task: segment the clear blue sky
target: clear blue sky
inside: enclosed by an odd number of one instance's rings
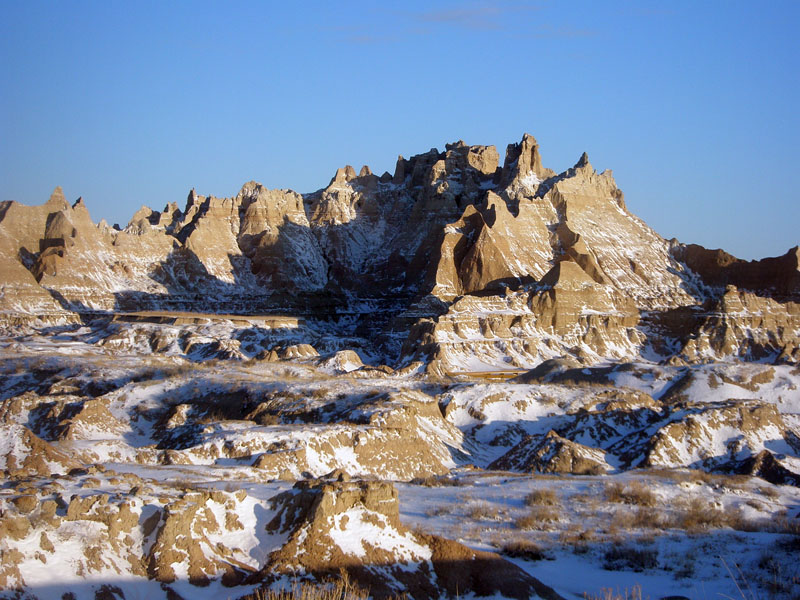
[[[666,237],[726,249],[745,259],[780,254],[800,242],[800,169],[797,156],[800,133],[800,2],[647,2],[547,1],[523,2],[192,2],[101,1],[49,2],[0,0],[0,197],[35,205],[45,201],[54,186],[62,185],[69,200],[83,196],[95,220],[126,223],[141,204],[161,209],[168,201],[183,203],[190,187],[205,195],[232,196],[251,178],[271,187],[310,192],[326,185],[338,166],[369,164],[375,172],[393,171],[397,153],[407,156],[460,139],[473,144],[496,144],[501,151],[527,131],[539,139],[545,164],[561,172],[587,151],[596,169],[612,168],[630,209]]]

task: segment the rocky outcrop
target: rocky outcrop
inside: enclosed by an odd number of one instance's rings
[[[678,244],[673,247],[673,255],[701,277],[706,285],[721,288],[731,285],[741,289],[759,293],[763,295],[775,295],[782,299],[800,299],[800,247],[795,246],[782,256],[749,261],[739,259],[721,249],[711,250],[695,244],[682,245]]]
[[[584,359],[595,360],[600,356],[622,358],[635,356],[645,341],[644,335],[638,330],[639,312],[631,299],[610,285],[597,284],[578,264],[571,261],[560,261],[532,289],[487,296],[466,296],[455,301],[445,313],[431,322],[427,330],[417,330],[416,344],[407,344],[404,349],[417,359],[427,353],[432,358],[431,369],[444,373],[474,370],[492,370],[504,365],[527,368],[545,360],[568,354]],[[484,368],[473,368],[466,365],[476,365],[479,361],[485,364]]]
[[[268,512],[263,504],[249,497],[242,491],[234,493],[182,490],[178,497],[154,499],[147,503],[136,497],[121,498],[97,493],[74,494],[67,502],[59,497],[63,510],[53,499],[26,505],[20,496],[13,504],[3,502],[0,530],[4,532],[0,546],[4,559],[0,574],[4,587],[24,587],[28,576],[36,577],[26,560],[47,563],[49,558],[63,560],[60,572],[73,568],[71,577],[89,582],[108,572],[118,573],[123,565],[128,578],[147,578],[161,583],[165,591],[171,583],[181,580],[199,586],[207,586],[213,580],[221,580],[224,586],[235,586],[256,573],[263,563],[246,552],[259,539],[245,533],[242,521],[258,522],[258,515]],[[70,538],[69,560],[52,542]],[[12,539],[23,551],[15,551],[7,546]],[[71,536],[75,530],[81,530],[85,535]],[[5,560],[13,554],[16,560]]]
[[[604,454],[601,450],[580,444],[561,437],[556,432],[551,430],[542,438],[529,437],[521,442],[502,457],[491,464],[490,468],[507,470],[548,473],[566,473],[580,475],[595,475],[604,473],[612,469],[605,461]]]
[[[800,303],[789,301],[780,302],[729,286],[706,315],[697,330],[685,344],[681,353],[687,360],[696,361],[723,360],[732,357],[747,361],[800,362],[800,341],[797,336],[800,326]]]
[[[554,171],[543,167],[538,141],[531,135],[525,134],[520,142],[515,144],[508,144],[501,176],[502,183],[507,185],[516,180],[530,179],[544,181],[556,175]]]
[[[537,140],[526,134],[519,143],[509,145],[501,168],[496,147],[455,143],[398,161],[393,175],[376,176],[368,167],[339,169],[325,188],[304,195],[288,190],[271,190],[255,182],[246,183],[234,197],[222,198],[190,192],[182,209],[173,203],[158,212],[143,206],[124,230],[93,224],[81,199],[70,206],[59,187],[43,207],[25,207],[11,201],[0,205],[1,308],[4,321],[13,324],[17,314],[62,321],[98,311],[136,311],[158,309],[248,313],[289,312],[325,320],[348,313],[351,319],[337,319],[338,335],[360,335],[366,348],[382,362],[434,361],[431,372],[466,371],[464,365],[528,368],[553,357],[569,355],[583,361],[680,354],[676,360],[698,360],[707,353],[797,362],[795,299],[800,284],[797,247],[782,257],[747,263],[721,252],[666,241],[628,211],[611,171],[597,172],[584,152],[575,165],[559,174],[545,167]],[[733,297],[721,291],[728,283],[763,300],[774,317],[762,339],[748,334],[750,325],[733,316]],[[197,358],[250,357],[248,352],[226,344],[198,349]],[[741,295],[740,302],[755,316],[757,300]],[[710,311],[725,314],[725,324],[715,323]],[[294,343],[315,345],[316,339],[296,339]]]
[[[46,476],[58,473],[66,473],[70,470],[78,467],[80,463],[72,456],[55,448],[49,443],[36,435],[28,428],[19,424],[11,424],[3,426],[3,435],[7,440],[4,454],[0,455],[0,466],[7,477],[15,478],[35,475]]]
[[[284,546],[270,555],[268,564],[258,576],[266,578],[289,574],[302,574],[323,577],[347,572],[350,578],[370,590],[370,596],[377,598],[393,597],[403,592],[420,599],[439,598],[443,592],[451,595],[473,592],[478,595],[498,594],[510,598],[559,598],[552,590],[520,569],[495,554],[472,550],[458,543],[438,537],[409,531],[399,520],[397,492],[389,482],[335,482],[309,483],[303,482],[274,500],[279,507],[276,517],[267,525],[270,533],[289,536]]]
[[[690,405],[671,416],[668,423],[660,427],[647,444],[643,464],[650,466],[689,466],[710,469],[731,465],[763,450],[766,442],[773,440],[783,440],[787,428],[775,405],[763,404],[753,401],[729,401],[716,405]]]
[[[788,469],[782,465],[769,450],[762,450],[761,452],[744,460],[733,468],[735,473],[747,475],[756,476],[776,485],[787,485],[800,486],[800,475]]]

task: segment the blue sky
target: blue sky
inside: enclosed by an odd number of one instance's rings
[[[62,185],[69,200],[83,196],[95,220],[126,223],[141,204],[161,209],[169,200],[182,204],[192,186],[202,194],[233,196],[251,178],[271,187],[310,192],[326,185],[338,166],[369,164],[375,172],[393,171],[397,153],[407,156],[460,139],[473,144],[496,144],[501,151],[528,131],[539,139],[545,165],[562,172],[586,150],[596,169],[612,168],[630,209],[666,237],[723,248],[745,259],[780,254],[800,242],[800,175],[796,155],[800,131],[800,2],[598,2],[594,1],[424,2],[121,2],[49,2],[0,0],[0,197],[35,205],[45,201],[55,185]]]

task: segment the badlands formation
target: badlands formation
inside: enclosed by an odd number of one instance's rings
[[[456,144],[398,161],[393,174],[340,168],[326,188],[306,195],[249,182],[230,199],[190,193],[183,207],[171,202],[161,212],[143,206],[124,228],[93,222],[82,199],[70,204],[59,187],[41,207],[0,202],[0,469],[0,596],[12,598],[265,598],[276,590],[346,579],[375,597],[444,597],[573,598],[641,584],[649,598],[733,595],[745,584],[765,597],[797,598],[800,576],[792,557],[800,547],[800,251],[748,263],[724,252],[664,239],[629,211],[610,171],[597,173],[585,154],[562,174],[544,167],[536,140],[527,134],[501,157],[495,147]]]

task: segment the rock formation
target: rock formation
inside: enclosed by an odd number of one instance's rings
[[[393,175],[347,165],[337,170],[326,187],[305,195],[249,182],[227,199],[190,192],[184,205],[139,209],[125,228],[93,223],[81,198],[70,205],[59,187],[42,207],[0,202],[0,465],[6,482],[0,495],[0,587],[16,597],[49,597],[62,590],[36,588],[53,577],[82,584],[81,596],[191,598],[201,586],[209,597],[263,597],[263,591],[345,575],[381,599],[404,592],[421,599],[458,595],[558,599],[556,592],[486,548],[514,556],[516,566],[548,556],[537,543],[585,544],[598,534],[628,535],[621,509],[596,504],[606,480],[619,476],[641,505],[628,511],[638,541],[647,526],[678,535],[674,527],[736,527],[737,544],[760,523],[796,531],[789,510],[800,498],[800,251],[748,263],[724,252],[664,239],[629,212],[610,170],[598,174],[585,154],[560,174],[544,166],[538,142],[528,134],[507,148],[502,166],[497,148],[456,143],[397,161]],[[650,509],[661,498],[633,484],[638,477],[675,482],[663,512]],[[452,523],[449,539],[420,529],[420,523]],[[553,477],[526,477],[531,472],[582,476],[559,479],[559,493],[544,488]],[[685,512],[674,498],[694,493]],[[483,496],[479,503],[463,492],[462,486]],[[434,496],[450,506],[427,506]]]
[[[159,212],[143,206],[123,231],[93,224],[82,201],[69,205],[59,187],[45,205],[31,208],[7,201],[0,206],[0,251],[4,270],[1,303],[7,325],[35,318],[74,322],[76,314],[153,309],[240,312],[292,311],[326,320],[347,312],[360,323],[355,329],[386,362],[430,361],[433,372],[465,371],[469,361],[495,369],[505,364],[528,368],[548,359],[569,354],[585,362],[656,354],[692,361],[724,355],[797,361],[797,304],[800,282],[797,247],[782,257],[746,262],[722,252],[665,240],[629,212],[610,171],[597,173],[584,153],[574,166],[559,174],[544,167],[538,143],[527,133],[519,143],[509,145],[502,168],[496,148],[455,143],[397,162],[394,175],[375,176],[368,167],[338,169],[327,188],[303,195],[248,182],[233,198],[214,198],[191,192],[183,209],[172,203]],[[744,335],[751,325],[773,332],[760,341]],[[769,314],[761,324],[740,322],[745,312]],[[748,309],[732,308],[736,294]]]
[[[268,578],[283,574],[305,574],[317,577],[336,575],[343,570],[369,590],[373,598],[391,597],[405,593],[417,599],[440,598],[443,592],[452,595],[473,591],[479,595],[499,594],[507,598],[559,598],[552,590],[520,569],[491,553],[472,550],[456,542],[410,531],[399,520],[397,493],[390,483],[352,482],[327,482],[316,484],[300,483],[277,499],[278,513],[266,528],[275,534],[288,536],[286,543],[272,554],[260,577]]]

